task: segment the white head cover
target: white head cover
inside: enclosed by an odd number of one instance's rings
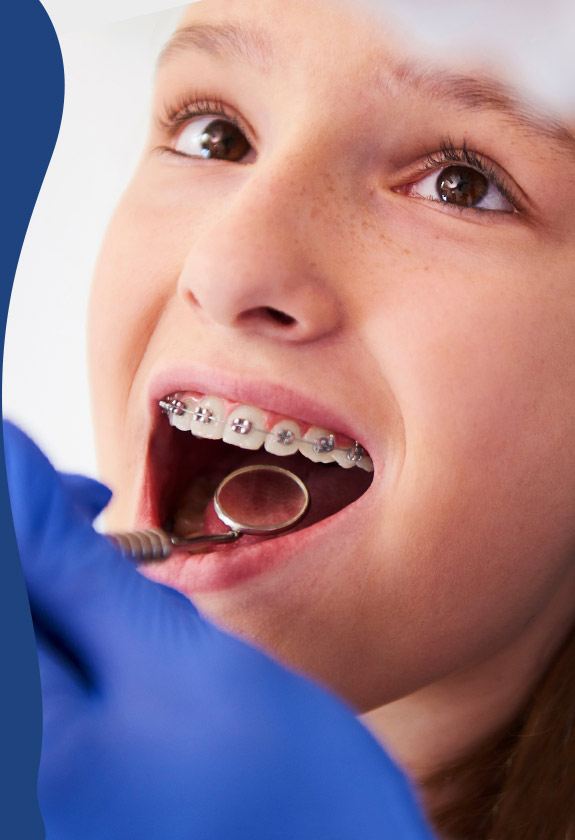
[[[567,121],[575,122],[575,2],[571,0],[454,0],[351,0],[356,4],[395,18],[404,30],[404,35],[412,36],[438,60],[447,54],[450,60],[460,57],[471,65],[491,66],[498,75],[505,74],[508,80],[549,110],[554,110]]]

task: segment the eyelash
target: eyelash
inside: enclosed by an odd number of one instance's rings
[[[487,180],[495,186],[517,211],[522,211],[522,203],[518,195],[502,177],[489,160],[468,147],[465,140],[461,148],[457,148],[450,138],[444,138],[440,143],[439,152],[427,153],[423,168],[423,173],[434,171],[440,172],[442,168],[454,163],[458,163],[469,166],[484,175]],[[184,96],[167,106],[159,119],[159,123],[171,139],[177,135],[181,127],[196,117],[206,115],[224,118],[242,131],[252,146],[251,133],[221,98],[212,98],[196,93],[191,97]],[[465,208],[452,205],[450,209],[462,212],[497,213],[500,211],[487,210],[479,208]],[[181,154],[170,147],[161,147],[163,151],[177,155]]]
[[[160,125],[168,134],[171,140],[177,134],[182,125],[199,116],[206,115],[224,118],[243,132],[250,143],[251,133],[226,104],[221,99],[205,97],[197,93],[190,97],[183,97],[167,107],[159,118]]]
[[[423,171],[428,172],[436,170],[439,174],[442,168],[454,163],[458,163],[469,166],[484,175],[487,180],[495,186],[517,211],[522,211],[522,203],[518,194],[506,183],[490,161],[477,152],[467,148],[465,140],[462,147],[458,149],[450,138],[446,138],[441,141],[439,151],[434,153],[427,153]],[[484,213],[501,212],[476,208],[458,208],[453,205],[453,209],[464,212],[471,210]]]

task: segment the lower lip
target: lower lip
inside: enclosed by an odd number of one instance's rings
[[[330,552],[341,539],[341,534],[359,529],[358,522],[363,521],[371,502],[373,483],[368,491],[356,501],[334,515],[307,528],[274,538],[242,537],[240,541],[230,546],[223,546],[211,553],[199,555],[189,555],[180,550],[161,563],[140,567],[149,577],[167,584],[187,595],[221,591],[229,589],[257,576],[293,562],[305,552],[308,558],[320,549],[320,539],[324,549],[331,544]],[[155,527],[148,523],[143,527]]]

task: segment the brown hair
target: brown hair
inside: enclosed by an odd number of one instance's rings
[[[443,769],[428,780],[425,786],[429,791],[438,792],[455,780],[469,793],[462,795],[458,801],[432,812],[430,818],[440,835],[458,840],[575,840],[575,628],[559,650],[538,683],[524,710],[506,729],[493,735],[469,756]]]

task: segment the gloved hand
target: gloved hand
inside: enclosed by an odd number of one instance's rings
[[[36,446],[19,429],[5,423],[6,460],[14,520],[36,630],[43,692],[44,735],[39,780],[39,798],[49,840],[304,840],[430,840],[405,778],[342,702],[205,621],[186,597],[144,578],[91,525],[92,518],[109,501],[109,491],[95,481],[60,476]]]

